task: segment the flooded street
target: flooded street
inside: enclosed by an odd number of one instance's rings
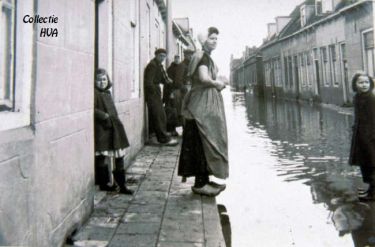
[[[362,203],[357,200],[356,191],[358,186],[364,186],[361,182],[359,170],[348,165],[352,120],[352,115],[305,103],[300,103],[270,99],[261,100],[250,94],[230,92],[227,88],[223,93],[225,99],[229,139],[230,176],[227,182],[227,190],[217,198],[218,204],[224,205],[229,219],[224,228],[228,242],[234,247],[265,246],[375,246],[375,206],[371,203]]]

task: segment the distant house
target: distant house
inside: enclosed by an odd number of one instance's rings
[[[281,97],[309,100],[313,100],[340,105],[351,102],[352,96],[350,85],[351,75],[358,70],[364,70],[373,76],[375,71],[373,28],[373,1],[364,0],[354,1],[338,0],[334,1],[328,0],[310,0],[298,5],[288,17],[277,17],[275,23],[268,26],[268,36],[258,49],[264,66],[264,89],[266,94]],[[239,70],[231,73],[241,73]]]
[[[186,16],[186,18],[177,18],[173,19],[171,24],[172,26],[172,33],[168,34],[171,36],[170,39],[170,43],[168,47],[168,53],[169,63],[173,62],[173,57],[176,55],[180,56],[180,60],[182,61],[184,57],[183,51],[186,49],[196,50],[196,46],[194,41],[193,38],[193,31],[190,27],[189,20]]]

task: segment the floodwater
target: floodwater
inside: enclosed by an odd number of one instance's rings
[[[225,101],[229,140],[229,154],[230,176],[227,180],[227,189],[216,198],[222,215],[223,226],[228,247],[275,246],[312,246],[316,247],[329,246],[375,246],[375,203],[360,203],[356,197],[357,187],[365,187],[360,178],[359,168],[348,166],[351,131],[353,118],[351,114],[314,105],[273,99],[259,99],[250,93],[231,92],[227,89],[223,91]]]

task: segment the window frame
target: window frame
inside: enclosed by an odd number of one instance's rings
[[[329,64],[329,56],[328,52],[329,52],[327,47],[325,46],[321,46],[319,50],[320,50],[320,55],[321,63],[322,71],[321,69],[323,85],[326,87],[330,87],[330,83],[328,79],[329,71],[328,72]]]
[[[373,73],[369,73],[371,72],[366,70],[368,69],[367,52],[366,51],[371,49],[365,49],[365,34],[372,32],[373,32],[373,29],[374,28],[368,28],[370,29],[366,29],[361,32],[361,36],[362,52],[362,67],[365,72],[370,74],[372,76],[374,76],[375,74],[375,44],[374,45],[373,43],[372,53],[373,62],[372,60],[373,65],[372,72]],[[374,33],[373,33],[373,37],[374,37]],[[375,41],[373,41],[374,43]]]
[[[15,60],[15,33],[16,21],[15,17],[16,5],[16,0],[0,0],[0,18],[2,18],[5,13],[4,9],[10,12],[11,19],[10,20],[10,27],[8,22],[6,25],[8,26],[2,26],[0,21],[0,33],[8,33],[8,35],[0,35],[1,36],[5,37],[4,41],[4,47],[0,46],[0,49],[4,51],[4,55],[0,50],[0,55],[2,55],[1,61],[5,62],[4,66],[0,62],[0,66],[3,66],[4,72],[4,81],[2,82],[0,81],[4,86],[4,91],[0,92],[4,97],[2,100],[0,97],[0,112],[7,111],[13,112],[15,109],[15,82],[14,78],[15,76],[14,72]],[[9,98],[5,98],[7,93]],[[4,92],[9,90],[9,93]],[[0,39],[0,45],[2,43]]]
[[[14,38],[13,42],[14,50],[13,76],[14,84],[14,107],[13,111],[0,111],[0,132],[23,127],[31,125],[31,100],[32,82],[34,78],[34,66],[35,62],[34,58],[34,54],[36,43],[35,31],[32,25],[26,25],[17,19],[23,19],[18,17],[30,13],[34,13],[34,5],[33,0],[23,0],[22,3],[20,1],[14,0],[14,19],[15,17],[14,26]],[[0,0],[1,6],[4,0]]]
[[[306,83],[305,81],[304,74],[305,64],[303,58],[303,52],[300,52],[298,55],[298,60],[299,66],[298,64],[299,72],[299,80],[301,84],[302,88],[306,87]]]
[[[140,8],[138,0],[131,0],[130,4],[131,4],[130,8],[131,20],[130,22],[131,26],[132,40],[133,52],[132,57],[133,55],[132,72],[131,70],[132,75],[131,94],[131,99],[136,99],[140,98],[140,80],[139,76],[140,72],[140,58],[139,54],[140,50],[137,44],[140,42],[139,37],[139,33],[137,30],[137,25],[139,25],[139,17],[138,13]]]
[[[337,51],[336,44],[332,44],[328,46],[328,50],[330,69],[330,78],[333,86],[335,87],[339,87],[339,82],[337,79],[337,73],[336,75],[337,67]]]

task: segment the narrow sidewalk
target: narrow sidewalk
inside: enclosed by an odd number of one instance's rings
[[[134,162],[127,171],[129,187],[135,191],[134,196],[107,193],[95,206],[93,213],[86,224],[73,236],[74,246],[147,247],[155,246],[160,247],[221,247],[225,246],[222,230],[215,198],[196,195],[191,192],[192,181],[188,179],[187,183],[181,183],[181,177],[177,176],[177,168],[180,145],[173,147],[145,146],[137,156]]]

